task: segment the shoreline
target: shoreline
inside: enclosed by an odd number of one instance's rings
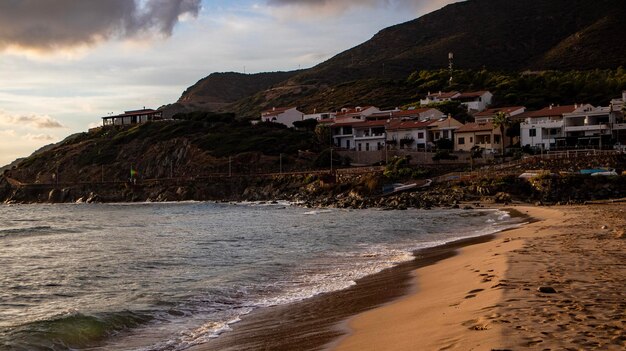
[[[412,281],[413,272],[418,269],[437,264],[441,261],[456,256],[461,248],[492,241],[499,233],[512,229],[505,229],[501,232],[460,239],[444,244],[417,250],[413,253],[415,257],[411,260],[358,280],[356,285],[343,290],[323,294],[298,302],[256,310],[234,325],[233,329],[206,343],[192,347],[188,350],[197,351],[230,350],[313,350],[326,349],[347,333],[345,321],[367,311],[389,305],[415,292],[416,288]],[[480,208],[475,210],[504,210],[510,213],[512,217],[524,217],[532,222],[531,218],[513,208],[507,207],[505,209],[493,208]]]
[[[614,205],[552,208],[516,207],[538,220],[525,226],[496,234],[493,240],[461,248],[458,255],[412,271],[412,284],[415,288],[413,292],[391,303],[351,317],[342,324],[348,333],[327,346],[324,350],[341,351],[373,350],[509,350],[522,348],[541,349],[573,349],[622,350],[626,342],[626,303],[623,279],[626,270],[624,263],[625,253],[626,205]]]

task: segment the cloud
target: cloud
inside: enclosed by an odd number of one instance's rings
[[[111,39],[130,39],[138,37],[155,35],[168,36],[172,34],[173,29],[183,16],[198,16],[202,0],[33,0],[9,1],[0,1],[0,50],[12,49],[41,52],[52,52],[89,46]]]
[[[37,135],[31,134],[29,133],[22,137],[25,139],[31,141],[53,141],[57,139],[55,137],[48,134],[35,134]]]
[[[296,14],[316,17],[330,15],[338,15],[342,14],[348,10],[357,7],[367,7],[371,8],[380,7],[390,7],[402,10],[410,10],[421,14],[435,10],[450,3],[463,0],[267,0],[267,4],[271,7],[280,8],[284,8]]]
[[[47,129],[62,128],[64,127],[60,122],[53,118],[47,115],[22,115],[20,116],[10,115],[0,111],[0,120],[7,124],[18,126],[28,126],[33,127],[39,129]]]
[[[11,130],[13,129],[9,130],[0,130],[0,136],[5,137],[15,137],[16,135],[16,134],[15,130]]]

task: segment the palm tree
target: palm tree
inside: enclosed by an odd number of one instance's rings
[[[505,129],[507,129],[511,124],[512,123],[510,118],[509,115],[502,111],[498,111],[495,115],[493,119],[493,123],[494,127],[499,128],[500,132],[500,135],[501,153],[504,158],[504,139]]]

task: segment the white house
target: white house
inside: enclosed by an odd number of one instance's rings
[[[448,92],[444,92],[438,91],[440,92],[432,94],[429,92],[428,94],[425,98],[420,100],[420,104],[424,106],[424,105],[428,105],[434,103],[438,103],[443,102],[450,101],[460,96],[461,95],[460,93],[456,91]]]
[[[434,122],[430,120],[421,121],[417,120],[393,120],[386,126],[387,138],[387,144],[398,149],[407,149],[424,150],[428,149],[431,141],[430,139],[429,126]]]
[[[520,125],[520,131],[521,145],[534,147],[548,150],[556,147],[556,139],[562,137],[563,133],[563,115],[567,113],[572,113],[579,107],[575,105],[561,106],[550,106],[537,111],[532,111],[516,116],[524,121]]]
[[[610,104],[612,107],[613,111],[617,111],[621,112],[623,109],[626,103],[626,91],[623,91],[622,93],[622,97],[620,98],[612,99]]]
[[[292,122],[301,121],[304,119],[304,115],[302,112],[298,111],[296,107],[289,107],[285,108],[274,108],[268,111],[262,112],[261,117],[261,122],[270,122],[277,123],[285,125],[290,128],[294,126]]]
[[[493,98],[493,94],[488,91],[478,91],[474,92],[470,92],[462,93],[451,100],[459,101],[467,107],[469,113],[475,112],[479,112],[485,110],[492,102]]]
[[[626,120],[625,116],[626,98],[626,91],[623,91],[621,99],[619,98],[611,100],[610,108],[612,116],[613,125],[612,126],[614,139],[622,146],[626,145]]]
[[[364,107],[358,106],[354,108],[343,108],[335,114],[337,118],[348,117],[363,119],[373,114],[381,112],[379,108],[372,106],[366,106]]]
[[[427,108],[417,108],[399,111],[393,113],[392,117],[396,119],[407,120],[429,121],[435,120],[446,117],[446,115],[438,109],[425,107]]]
[[[512,107],[507,107],[493,108],[485,110],[481,112],[474,114],[475,123],[481,123],[492,122],[494,118],[497,114],[501,112],[505,113],[508,117],[513,118],[516,116],[520,115],[526,111],[526,108],[522,106],[516,106]]]
[[[330,125],[331,129],[331,133],[334,146],[350,150],[355,148],[354,141],[354,126],[365,121],[359,118],[347,117],[338,118]]]
[[[387,120],[371,120],[365,121],[353,125],[355,146],[357,151],[373,151],[384,150],[386,143],[386,130],[385,125],[387,124]]]
[[[163,115],[161,110],[145,109],[126,111],[122,114],[111,116],[102,117],[103,126],[116,126],[129,125],[143,123],[151,121],[155,121],[164,120]]]
[[[305,114],[303,118],[305,120],[310,119],[314,119],[318,121],[332,120],[332,119],[336,118],[336,113],[334,112],[325,112],[321,113]]]
[[[578,106],[573,112],[563,114],[563,138],[557,141],[557,146],[562,147],[571,147],[576,146],[580,147],[593,146],[606,146],[610,141],[612,134],[611,128],[615,123],[613,114],[610,107],[597,107],[587,104]]]

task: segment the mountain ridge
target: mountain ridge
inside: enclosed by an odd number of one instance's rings
[[[255,114],[260,109],[286,104],[297,105],[300,100],[350,82],[366,79],[404,79],[417,70],[447,68],[448,52],[454,52],[454,67],[469,69],[485,68],[505,71],[542,70],[584,70],[626,67],[626,46],[617,45],[626,33],[626,22],[619,20],[626,17],[626,2],[619,0],[599,0],[592,2],[581,0],[522,0],[513,2],[496,0],[471,0],[452,4],[410,21],[382,29],[368,41],[340,53],[310,69],[286,72],[274,76],[252,75],[243,80],[228,81],[218,74],[212,74],[186,90],[178,103],[210,110],[214,109]],[[241,83],[246,81],[245,94],[231,94],[225,99],[211,99],[212,90],[226,95],[236,84],[242,90]],[[258,84],[256,78],[264,78],[272,84]],[[254,103],[259,106],[250,113],[250,108]]]

